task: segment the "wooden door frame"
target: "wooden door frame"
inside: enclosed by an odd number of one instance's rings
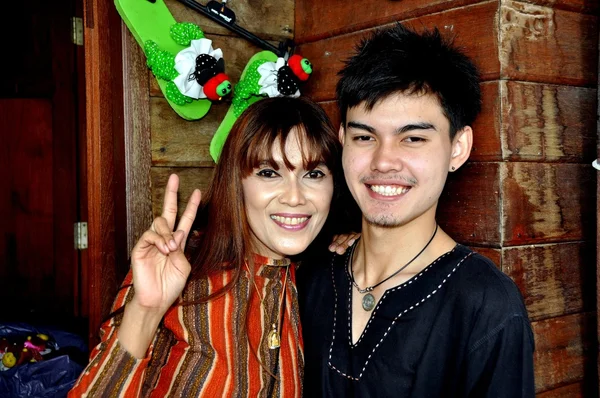
[[[149,78],[144,54],[121,20],[112,1],[94,0],[83,0],[85,65],[85,125],[81,149],[82,157],[80,178],[82,219],[88,221],[88,249],[82,252],[80,275],[81,314],[89,319],[89,337],[90,347],[98,342],[98,328],[109,312],[118,287],[129,268],[129,253],[138,237],[147,229],[152,219],[150,177],[151,158],[149,116]]]
[[[112,1],[83,0],[84,28],[85,102],[85,128],[82,139],[84,163],[80,175],[82,206],[82,219],[88,222],[88,249],[82,252],[80,273],[81,299],[81,314],[89,320],[88,338],[91,346],[98,341],[98,327],[110,308],[118,286],[117,266],[126,260],[124,246],[126,230],[125,225],[124,177],[123,110],[123,91],[120,20]]]

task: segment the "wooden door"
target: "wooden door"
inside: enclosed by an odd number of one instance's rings
[[[76,47],[71,41],[71,18],[74,14],[74,0],[55,2],[34,0],[27,2],[12,2],[10,15],[6,14],[0,29],[3,39],[3,55],[0,67],[0,184],[0,302],[4,303],[0,319],[35,320],[72,318],[78,315],[77,292],[78,254],[73,245],[73,225],[78,220],[77,153],[77,84]]]

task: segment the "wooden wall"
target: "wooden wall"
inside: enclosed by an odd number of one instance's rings
[[[596,172],[589,164],[595,159],[598,44],[598,0],[479,1],[475,0],[445,1],[418,0],[366,2],[304,0],[296,3],[296,42],[301,44],[298,51],[314,63],[315,71],[305,91],[324,105],[336,124],[340,122],[334,99],[336,73],[360,37],[374,28],[399,20],[417,28],[436,26],[447,33],[456,35],[456,43],[475,59],[482,72],[483,112],[474,127],[475,139],[471,160],[458,172],[453,174],[442,197],[438,214],[440,223],[457,240],[473,247],[493,259],[503,271],[513,278],[523,294],[532,322],[536,341],[535,364],[536,389],[540,397],[597,397],[596,361],[597,357],[595,269],[595,240]]]

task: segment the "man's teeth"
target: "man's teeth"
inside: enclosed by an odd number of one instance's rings
[[[370,188],[373,191],[383,196],[394,196],[398,195],[403,194],[409,191],[410,187],[394,186],[387,186],[375,185],[371,185]]]
[[[270,217],[274,220],[282,224],[287,225],[296,225],[301,224],[308,220],[308,217],[283,217],[275,215],[271,215]]]

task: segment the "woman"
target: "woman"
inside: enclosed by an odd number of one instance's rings
[[[327,116],[319,106],[305,99],[273,98],[259,101],[248,108],[238,119],[230,132],[199,213],[200,191],[194,191],[176,228],[178,178],[172,174],[167,184],[162,214],[142,236],[132,251],[131,268],[115,301],[113,316],[101,326],[101,343],[92,351],[90,362],[69,396],[208,396],[265,397],[302,395],[303,350],[295,281],[296,267],[289,258],[303,252],[316,237],[325,223],[334,191],[334,176],[341,175],[340,159],[341,147]]]

